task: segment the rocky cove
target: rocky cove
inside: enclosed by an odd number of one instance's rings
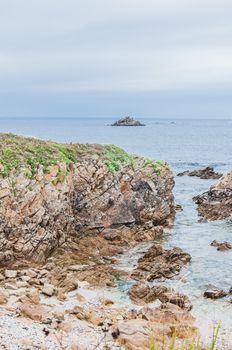
[[[174,333],[180,339],[198,337],[198,330],[209,328],[207,335],[211,334],[213,323],[221,321],[220,316],[232,307],[228,301],[219,300],[217,305],[203,297],[208,282],[229,289],[229,271],[223,271],[225,286],[218,282],[218,272],[213,274],[215,264],[226,256],[230,262],[229,252],[219,252],[210,247],[210,242],[217,237],[217,231],[230,223],[199,223],[196,210],[191,197],[207,190],[211,182],[207,180],[180,178],[176,180],[176,188],[182,186],[181,196],[173,195],[174,177],[166,163],[133,156],[114,146],[86,145],[66,145],[32,139],[26,139],[12,135],[1,135],[1,187],[0,191],[1,205],[0,210],[1,244],[1,313],[0,324],[3,331],[0,337],[1,347],[10,342],[12,349],[42,349],[148,349],[152,338],[160,345],[164,338],[167,343]],[[209,258],[204,268],[204,262],[209,251],[214,263],[213,269],[208,269]],[[183,211],[176,211],[175,201],[183,207]],[[187,235],[189,227],[196,234]],[[199,235],[199,231],[205,230],[207,234]],[[206,252],[203,257],[202,248]]]

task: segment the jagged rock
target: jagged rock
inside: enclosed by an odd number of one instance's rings
[[[133,118],[128,116],[129,117],[125,117],[120,119],[111,125],[114,126],[146,126]]]
[[[155,244],[138,260],[138,264],[130,276],[136,280],[141,280],[145,279],[149,281],[162,278],[172,278],[176,276],[180,273],[182,267],[191,261],[191,256],[178,247],[175,247],[169,250],[165,250],[159,244]]]
[[[145,303],[149,303],[154,301],[158,299],[161,303],[169,303],[174,304],[178,306],[183,309],[190,310],[191,310],[192,306],[187,296],[183,295],[184,294],[176,293],[173,289],[163,286],[155,286],[151,287],[147,284],[143,284],[137,283],[131,287],[128,293],[132,301],[137,304],[142,305]]]
[[[204,297],[214,299],[222,298],[226,296],[228,294],[223,290],[214,286],[211,287],[209,287],[204,293]]]
[[[206,220],[216,220],[228,218],[232,215],[232,171],[227,173],[222,177],[220,178],[218,182],[209,189],[210,190],[193,198],[193,199],[198,206],[197,208],[199,215],[203,217]]]
[[[227,241],[221,242],[221,243],[215,240],[211,242],[211,246],[217,247],[217,250],[220,251],[224,251],[232,249],[232,245],[228,242]]]
[[[183,175],[199,177],[202,179],[218,179],[222,177],[224,175],[219,173],[218,173],[214,171],[213,167],[205,167],[207,168],[196,170],[190,171],[188,170],[177,174],[177,176],[185,176]]]

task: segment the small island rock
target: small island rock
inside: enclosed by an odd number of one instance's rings
[[[111,125],[114,126],[146,126],[140,122],[129,116],[125,117],[124,117],[120,119]]]

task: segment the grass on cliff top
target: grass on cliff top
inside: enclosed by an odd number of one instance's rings
[[[155,161],[150,159],[128,154],[127,152],[120,148],[114,145],[106,145],[104,146],[105,152],[105,163],[107,167],[109,172],[114,172],[120,170],[123,164],[124,165],[128,165],[132,167],[134,167],[136,163],[137,162],[142,161],[143,163],[143,167],[150,167],[152,171],[158,175],[160,175],[161,167],[165,166],[165,162],[164,162],[160,160]]]
[[[147,159],[130,155],[122,149],[114,145],[107,145],[103,146],[99,145],[81,144],[66,144],[49,141],[45,141],[40,139],[27,137],[18,136],[14,134],[0,134],[0,174],[4,177],[9,176],[9,175],[13,169],[17,172],[22,172],[28,177],[32,178],[36,172],[38,165],[42,165],[45,173],[47,171],[49,166],[61,163],[66,163],[68,169],[69,164],[81,161],[82,157],[91,154],[96,154],[101,155],[109,172],[114,172],[120,170],[122,166],[127,165],[134,166],[137,161],[143,159],[144,167],[149,166],[159,175],[160,169],[164,164],[160,161],[154,161]]]
[[[0,134],[0,162],[1,166],[0,173],[3,177],[8,176],[13,169],[17,171],[24,171],[25,175],[33,177],[39,164],[43,165],[45,173],[49,165],[50,166],[59,163],[65,163],[68,165],[79,161],[83,155],[94,152],[93,151],[97,152],[96,147],[86,144],[65,144],[42,140],[34,138],[27,138],[11,134]]]

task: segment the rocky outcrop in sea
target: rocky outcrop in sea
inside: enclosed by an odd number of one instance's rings
[[[216,220],[228,218],[232,215],[232,172],[228,172],[222,177],[219,180],[216,184],[210,187],[209,191],[194,197],[193,199],[197,205],[197,208],[200,216],[201,216],[206,220]]]
[[[124,117],[120,119],[111,125],[114,126],[146,126],[139,121],[129,116],[125,117]]]
[[[207,168],[196,170],[191,171],[189,170],[185,171],[177,174],[177,176],[184,176],[186,175],[192,177],[198,177],[202,179],[218,179],[222,177],[222,174],[219,173],[214,171],[213,167],[205,167]]]

